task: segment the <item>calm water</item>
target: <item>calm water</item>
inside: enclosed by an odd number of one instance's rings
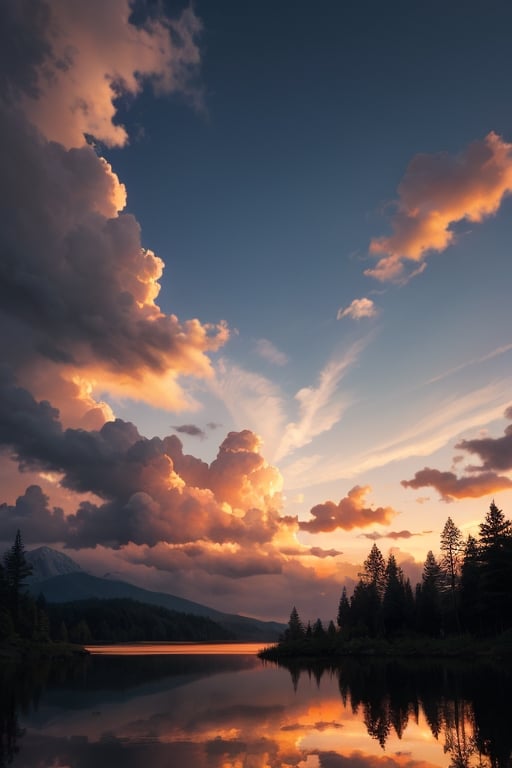
[[[257,768],[426,768],[434,766],[509,768],[512,745],[512,679],[508,672],[488,666],[362,661],[348,660],[339,667],[286,668],[262,663],[255,655],[255,646],[236,647],[236,653],[226,654],[227,647],[171,646],[164,655],[161,647],[145,646],[151,654],[142,656],[139,645],[136,655],[95,655],[69,667],[40,666],[36,669],[0,670],[0,725],[2,741],[0,764],[21,768]]]

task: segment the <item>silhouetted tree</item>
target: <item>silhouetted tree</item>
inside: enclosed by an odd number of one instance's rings
[[[380,600],[382,600],[386,585],[386,562],[381,552],[374,542],[367,559],[364,561],[365,577],[365,581],[369,584],[373,584],[375,587]]]
[[[31,565],[27,562],[21,535],[20,531],[18,528],[14,543],[10,549],[4,554],[4,561],[5,579],[7,588],[8,602],[15,626],[17,629],[20,621],[20,613],[21,597],[25,582],[32,571]]]
[[[398,633],[404,629],[406,618],[406,603],[403,572],[399,567],[393,554],[390,554],[386,566],[386,586],[382,603],[382,619],[386,636],[392,636]]]
[[[351,609],[347,594],[346,588],[344,585],[338,608],[337,619],[337,624],[341,631],[346,635],[348,635],[351,622]]]
[[[285,640],[292,643],[301,641],[305,635],[304,627],[297,610],[294,605],[290,614],[288,625],[285,631]]]
[[[512,523],[506,519],[502,511],[496,505],[493,500],[483,522],[480,526],[479,544],[481,568],[481,591],[484,603],[487,620],[494,631],[500,631],[512,625]]]
[[[425,561],[422,576],[422,582],[417,591],[417,617],[418,629],[422,632],[435,636],[439,635],[441,624],[441,607],[439,585],[441,578],[441,569],[432,551],[429,551]]]
[[[454,523],[451,517],[448,518],[441,534],[440,546],[442,554],[440,564],[443,575],[443,580],[447,587],[450,593],[451,610],[455,627],[458,631],[460,628],[458,606],[457,589],[460,572],[460,566],[463,549],[463,541],[461,531]]]

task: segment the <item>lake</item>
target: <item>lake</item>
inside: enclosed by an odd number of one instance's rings
[[[381,662],[371,658],[347,659],[335,666],[319,664],[279,666],[257,659],[255,645],[220,646],[139,644],[134,647],[123,646],[114,656],[105,649],[78,662],[1,669],[0,727],[1,742],[0,765],[21,768],[195,768],[427,768],[435,766],[509,768],[512,748],[511,672],[489,665],[410,660]]]

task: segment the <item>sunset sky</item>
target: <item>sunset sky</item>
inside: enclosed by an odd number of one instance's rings
[[[232,612],[285,621],[294,602],[305,619],[334,617],[343,583],[351,589],[374,540],[386,557],[391,550],[415,582],[428,550],[439,551],[439,535],[449,515],[463,532],[475,534],[492,500],[512,517],[512,319],[510,250],[512,193],[512,5],[508,2],[279,2],[196,1],[193,5],[146,0],[8,0],[0,5],[1,269],[0,539],[7,547],[20,527],[27,549],[43,544],[61,549],[97,576],[105,573]]]

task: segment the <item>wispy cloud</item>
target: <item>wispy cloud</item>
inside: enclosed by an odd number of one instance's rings
[[[480,357],[468,360],[441,373],[425,382],[427,385],[436,383],[468,367],[482,363],[503,355],[512,350],[512,344],[508,344],[499,347]]]
[[[340,320],[346,317],[354,319],[369,318],[377,316],[378,311],[376,306],[372,300],[365,297],[360,299],[354,299],[349,306],[340,308],[337,313],[337,319]]]
[[[464,396],[448,398],[438,403],[435,409],[427,413],[415,423],[400,431],[390,439],[377,445],[366,453],[347,457],[343,462],[326,459],[321,461],[315,456],[315,472],[308,475],[308,484],[318,484],[340,479],[347,479],[397,461],[415,456],[428,456],[446,445],[466,430],[481,426],[502,417],[505,404],[509,401],[512,382],[509,378],[498,383],[494,383],[471,392]],[[299,463],[297,467],[289,466],[284,470],[287,490],[304,486],[304,477]]]
[[[287,424],[274,460],[279,461],[293,451],[308,444],[317,436],[330,430],[340,419],[344,411],[350,403],[349,396],[339,393],[339,385],[345,374],[358,359],[361,352],[368,340],[362,340],[351,346],[349,350],[340,358],[331,360],[319,374],[317,385],[303,388],[296,393],[295,397],[299,410],[298,419]]]
[[[275,346],[272,342],[267,339],[262,338],[257,340],[255,345],[256,351],[263,359],[275,365],[284,366],[288,361],[288,357]]]
[[[177,433],[181,434],[185,434],[189,436],[202,438],[203,440],[206,436],[205,431],[195,425],[191,424],[185,424],[181,425],[170,425]]]
[[[454,157],[445,152],[434,154],[419,154],[412,159],[398,189],[397,209],[391,220],[393,235],[373,239],[370,244],[370,254],[380,257],[375,267],[366,270],[365,274],[383,282],[389,281],[402,282],[408,277],[405,271],[407,262],[414,264],[414,273],[424,270],[424,257],[431,251],[441,252],[454,242],[455,236],[453,225],[464,220],[471,222],[481,222],[498,211],[505,196],[512,192],[512,145],[507,143],[497,133],[491,132],[483,140],[475,141],[459,154]]]

